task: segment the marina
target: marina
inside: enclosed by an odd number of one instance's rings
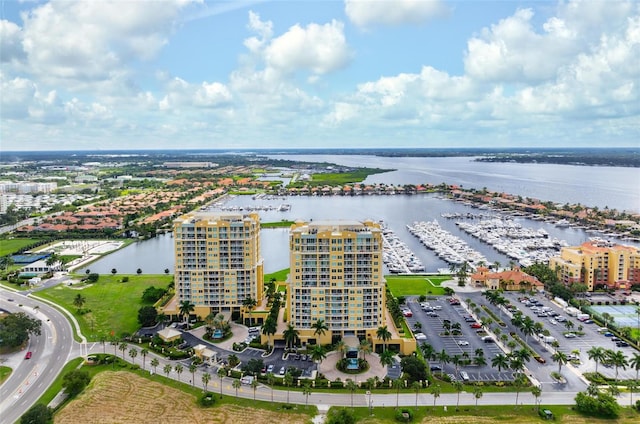
[[[383,261],[389,272],[394,274],[403,273],[417,273],[425,271],[425,267],[421,261],[395,233],[383,224],[382,226],[383,242]]]
[[[449,264],[458,265],[465,263],[470,267],[475,268],[481,264],[487,264],[486,257],[469,246],[466,242],[442,228],[436,219],[432,221],[423,221],[415,222],[407,227],[412,234],[419,239],[422,244],[429,249],[434,251],[439,257]]]
[[[459,221],[455,223],[461,229],[472,236],[490,245],[499,252],[518,262],[522,266],[529,266],[537,262],[548,263],[550,257],[559,255],[561,247],[568,246],[567,242],[554,237],[550,238],[548,232],[542,228],[536,230],[524,227],[519,223],[505,217],[495,217],[495,218],[473,222]]]

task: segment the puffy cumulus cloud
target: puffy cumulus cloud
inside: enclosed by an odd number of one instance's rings
[[[275,39],[266,47],[264,55],[265,61],[268,66],[287,74],[306,69],[314,74],[322,75],[343,68],[351,60],[351,53],[346,42],[343,23],[335,21],[323,25],[311,24],[304,28],[298,25],[293,26],[283,35]]]
[[[223,84],[216,82],[210,83],[204,82],[200,85],[192,84],[178,77],[165,80],[165,96],[159,101],[158,106],[159,110],[171,111],[175,113],[180,113],[182,108],[188,108],[193,105],[197,107],[214,108],[228,106],[232,100],[232,96],[230,90]],[[144,99],[152,99],[152,95],[146,94]]]
[[[378,1],[362,0],[345,0],[345,12],[349,19],[358,27],[366,28],[375,25],[388,25],[421,24],[435,17],[441,16],[447,13],[448,9],[440,0],[382,0]]]
[[[133,61],[150,59],[165,45],[179,12],[192,2],[181,0],[164,0],[150,4],[146,2],[128,2],[124,4],[120,1],[108,0],[96,2],[55,0],[39,6],[21,16],[24,22],[23,43],[31,71],[42,78],[50,80],[79,80],[92,81],[109,79],[121,71],[122,67]]]
[[[22,62],[26,56],[22,46],[22,40],[23,36],[21,28],[14,23],[6,20],[0,20],[0,62],[5,63],[13,63]]]
[[[549,19],[544,25],[541,33],[535,31],[531,22],[534,15],[532,9],[521,9],[511,16],[488,28],[484,28],[480,35],[469,39],[464,63],[467,74],[477,79],[494,82],[516,82],[543,81],[555,77],[558,68],[568,63],[581,46],[576,41],[577,33],[567,26],[565,21],[556,17]]]

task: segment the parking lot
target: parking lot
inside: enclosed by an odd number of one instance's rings
[[[409,297],[405,306],[411,311],[411,316],[405,317],[410,328],[414,329],[414,333],[422,333],[426,338],[417,339],[418,344],[427,343],[433,347],[434,352],[438,353],[444,350],[450,358],[457,357],[462,360],[467,359],[472,361],[471,365],[460,365],[456,374],[456,366],[451,362],[442,364],[436,359],[429,360],[433,372],[438,372],[437,367],[443,366],[443,374],[452,374],[457,379],[462,379],[468,381],[508,381],[513,379],[512,373],[507,370],[499,371],[491,367],[491,361],[498,353],[504,353],[496,343],[483,342],[483,337],[487,336],[480,328],[472,328],[473,324],[477,322],[473,317],[462,305],[449,302],[446,297],[431,297],[422,305],[418,302],[417,297]],[[483,356],[487,365],[475,365],[472,360],[477,356]],[[419,328],[415,329],[416,323],[420,323]],[[448,328],[449,334],[445,335]]]

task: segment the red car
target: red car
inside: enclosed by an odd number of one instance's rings
[[[479,323],[476,322],[470,325],[470,327],[475,329],[482,328],[482,325]]]
[[[32,355],[32,352],[30,351],[28,351],[25,356],[25,359],[30,359]]]

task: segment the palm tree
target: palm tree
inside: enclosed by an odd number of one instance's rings
[[[349,379],[348,378],[345,382],[345,388],[350,392],[351,396],[351,408],[353,408],[353,397],[354,393],[357,389],[357,385],[356,384],[353,380]]]
[[[364,339],[360,342],[359,349],[359,351],[363,353],[363,358],[366,362],[366,355],[372,353],[373,347],[372,349],[372,345],[368,340]]]
[[[256,391],[259,384],[257,378],[252,379],[252,380],[250,385],[253,390],[253,397],[255,401],[256,399]]]
[[[434,400],[432,401],[434,402],[433,405],[435,409],[437,397],[438,398],[440,396],[441,392],[441,388],[439,384],[436,384],[431,387],[430,392],[432,395]]]
[[[529,362],[531,358],[531,352],[530,350],[526,348],[521,348],[523,349],[512,351],[510,355],[513,358],[521,360],[524,363]]]
[[[317,344],[312,347],[311,354],[311,359],[315,362],[321,363],[326,357],[327,355],[325,349],[322,345],[318,344]]]
[[[475,365],[480,367],[486,365],[487,363],[487,362],[484,356],[482,356],[478,355],[473,358],[473,362]]]
[[[143,370],[145,370],[146,358],[149,352],[148,349],[144,348],[142,348],[140,352],[141,355],[143,359]]]
[[[615,367],[615,380],[617,384],[618,378],[618,374],[619,368],[625,369],[628,365],[628,361],[626,357],[622,351],[618,350],[619,351],[609,351],[608,358]]]
[[[475,399],[475,403],[476,411],[478,408],[478,400],[483,396],[483,392],[481,387],[479,386],[475,386],[473,390],[473,394]]]
[[[419,346],[422,351],[423,355],[426,360],[428,360],[432,359],[435,355],[435,350],[432,345],[431,345],[427,343],[423,343]]]
[[[452,384],[457,393],[457,399],[456,408],[456,412],[459,408],[459,402],[460,394],[464,387],[462,382],[458,380],[457,380],[452,383]]]
[[[534,386],[531,388],[531,392],[534,397],[535,397],[536,401],[536,412],[539,412],[540,403],[539,398],[540,398],[542,393],[542,389],[541,386]]]
[[[132,347],[129,351],[129,355],[132,359],[132,363],[135,364],[135,358],[136,358],[138,354],[138,350],[134,347]]]
[[[156,317],[156,322],[161,323],[162,329],[164,329],[165,323],[168,321],[169,317],[169,316],[162,312],[160,312]]]
[[[522,323],[521,330],[522,332],[525,336],[525,344],[529,343],[528,342],[528,338],[529,336],[534,334],[535,332],[535,323],[531,318],[527,316],[523,321]]]
[[[290,322],[287,327],[284,331],[283,333],[287,348],[291,349],[292,347],[296,342],[298,338],[298,332],[295,328]]]
[[[436,358],[440,363],[440,368],[441,366],[440,372],[441,376],[443,375],[444,371],[444,364],[449,362],[450,358],[446,350],[442,349],[439,353],[436,354]]]
[[[268,344],[269,347],[272,347],[272,337],[275,333],[277,330],[277,323],[275,319],[270,315],[264,322],[262,328],[262,333],[268,336],[269,339]]]
[[[416,396],[415,401],[415,405],[417,411],[418,405],[418,397],[419,393],[422,388],[422,384],[418,381],[414,381],[411,386],[411,387],[415,392]]]
[[[81,309],[86,302],[86,300],[82,295],[78,293],[74,299],[73,301],[73,305],[77,307],[78,311]]]
[[[267,384],[270,386],[271,390],[271,401],[273,404],[273,392],[276,379],[274,374],[272,373],[268,373],[266,377],[267,379]]]
[[[388,366],[393,364],[394,362],[394,356],[395,356],[394,352],[387,350],[386,350],[381,353],[379,357],[380,363],[383,366]]]
[[[324,319],[317,319],[311,326],[314,330],[314,335],[318,336],[322,336],[328,331],[328,327]]]
[[[292,374],[288,371],[287,371],[284,376],[283,381],[284,383],[287,387],[287,403],[289,403],[289,393],[290,393],[289,389],[290,387],[293,383],[293,378]]]
[[[116,268],[112,268],[111,272],[113,276],[114,275],[117,273],[117,269]]]
[[[628,364],[631,368],[636,370],[636,376],[635,380],[639,380],[640,368],[640,354],[636,352],[634,352],[632,357],[629,359]]]
[[[159,360],[157,358],[153,358],[151,361],[151,365],[154,369],[154,374],[158,373],[157,372],[157,367],[159,364]]]
[[[564,324],[567,330],[569,331],[574,327],[574,323],[570,320],[566,320]]]
[[[124,355],[127,348],[128,347],[126,342],[121,342],[118,348],[122,353],[122,358],[124,361]]]
[[[194,304],[188,300],[184,300],[180,302],[179,309],[179,315],[186,321],[184,322],[188,321],[189,316],[195,309],[195,304]]]
[[[202,375],[201,379],[203,384],[203,387],[205,394],[208,390],[208,385],[210,381],[211,375],[207,372],[206,372]]]
[[[562,365],[566,364],[568,360],[568,358],[566,354],[562,352],[558,351],[556,351],[551,357],[553,361],[558,363],[558,374],[559,372],[560,374]]]
[[[390,331],[388,330],[387,326],[382,326],[377,328],[376,337],[384,343],[383,350],[386,350],[386,346],[387,342],[391,339],[392,335]]]
[[[627,387],[630,393],[630,407],[634,406],[633,405],[633,393],[638,389],[639,385],[639,383],[637,379],[633,380],[629,380],[627,384]]]
[[[257,306],[257,301],[249,296],[248,296],[244,299],[242,304],[244,308],[248,310],[249,314],[249,322],[251,326],[252,324],[252,313],[253,309]]]
[[[226,370],[222,367],[221,367],[217,369],[217,374],[220,380],[220,398],[222,398],[223,379],[227,374]]]
[[[308,400],[309,396],[311,393],[311,386],[310,382],[306,381],[305,382],[302,386],[302,392],[305,397],[305,407],[309,406],[308,405]],[[254,396],[254,401],[255,399],[255,394]]]
[[[233,379],[232,384],[232,386],[235,390],[235,396],[238,397],[238,390],[241,386],[241,381],[238,379]]]
[[[396,396],[396,408],[400,407],[399,406],[399,393],[400,389],[404,386],[404,380],[400,379],[402,378],[398,378],[394,380],[393,381],[393,389],[394,387],[397,391]]]
[[[195,384],[195,373],[197,370],[197,365],[193,363],[189,365],[189,371],[192,375],[191,383],[193,387]]]
[[[599,363],[606,359],[607,357],[605,350],[605,349],[599,346],[593,346],[592,348],[587,351],[588,357],[590,359],[594,360],[596,364],[595,372],[598,373],[598,367]]]
[[[184,369],[182,365],[180,364],[176,364],[174,368],[175,371],[178,376],[178,381],[180,381],[180,376]]]
[[[520,389],[526,382],[527,380],[526,376],[524,374],[518,373],[514,381],[514,383],[516,390],[515,407],[517,408]]]
[[[167,379],[169,376],[169,375],[173,368],[171,365],[172,364],[165,364],[164,368],[163,366],[163,371],[165,372]]]
[[[335,344],[335,350],[341,354],[341,359],[343,359],[348,349],[348,347],[342,339]]]
[[[509,359],[506,355],[499,353],[501,354],[497,354],[492,360],[491,363],[492,367],[497,368],[500,373],[503,369],[505,369],[509,368]]]

